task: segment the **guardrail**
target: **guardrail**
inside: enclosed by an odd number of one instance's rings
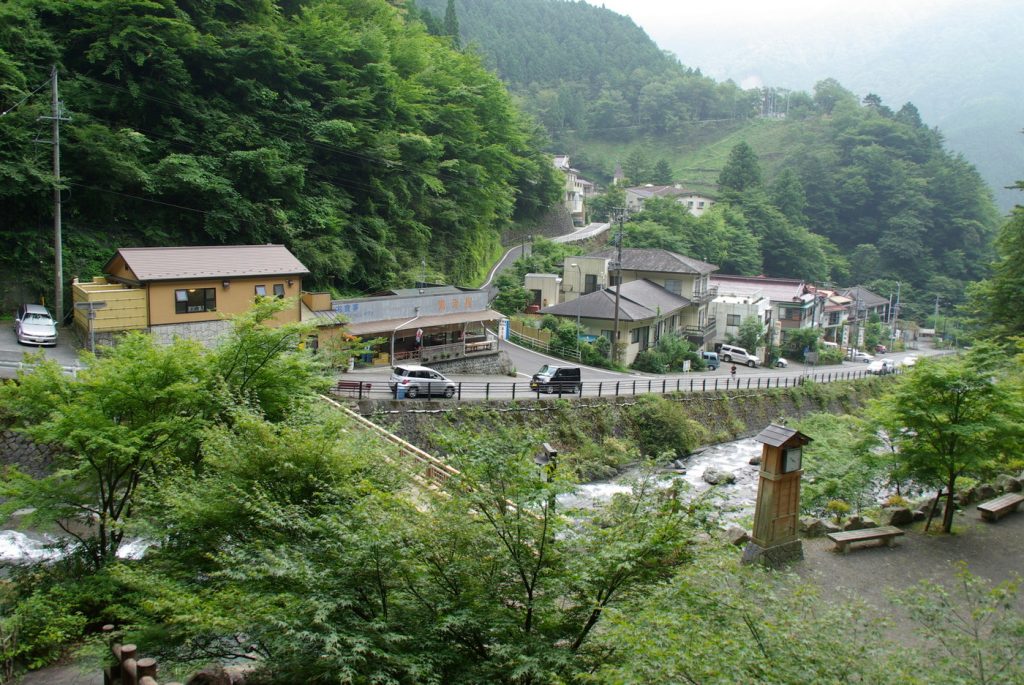
[[[13,369],[17,371],[34,369],[38,365],[21,361],[6,361],[0,360],[0,368],[6,368]],[[82,368],[78,366],[61,366],[62,371],[66,374],[72,376],[73,378],[77,378],[77,374]]]
[[[448,383],[420,384],[416,397],[405,397],[410,401],[421,398],[456,401],[503,399],[539,399],[547,397],[584,396],[591,397],[614,397],[644,394],[693,393],[738,390],[787,388],[800,386],[808,382],[824,383],[862,379],[874,375],[866,370],[839,370],[799,375],[751,375],[735,377],[689,375],[685,377],[661,378],[651,377],[623,380],[582,382],[578,393],[554,389],[549,393],[531,389],[528,382],[457,382],[452,397],[447,397]],[[362,381],[350,381],[350,396],[362,399],[397,399],[396,394],[387,387]],[[903,373],[898,367],[894,373]]]

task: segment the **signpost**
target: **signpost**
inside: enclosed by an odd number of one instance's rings
[[[86,311],[89,323],[90,351],[95,353],[95,345],[94,326],[93,322],[96,317],[96,311],[105,308],[108,304],[104,301],[85,301],[74,303],[74,308],[80,310]]]

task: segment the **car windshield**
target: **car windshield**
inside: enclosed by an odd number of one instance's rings
[[[537,373],[539,375],[544,375],[549,374],[553,372],[554,367],[550,367],[547,365],[543,365]]]
[[[38,313],[29,313],[26,318],[27,321],[34,323],[50,323],[53,321],[49,315]]]

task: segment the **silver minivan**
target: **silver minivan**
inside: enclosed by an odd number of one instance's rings
[[[396,398],[406,397],[411,398],[436,395],[448,398],[453,397],[456,391],[457,384],[431,368],[417,365],[401,365],[393,368],[391,377],[389,379],[389,387]]]
[[[57,341],[57,324],[49,312],[44,306],[36,304],[24,304],[19,306],[15,316],[14,326],[18,343],[23,344],[48,345],[55,346]]]

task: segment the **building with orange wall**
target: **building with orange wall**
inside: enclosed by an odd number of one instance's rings
[[[283,245],[261,245],[133,248],[120,248],[104,267],[104,276],[88,282],[74,281],[75,323],[87,337],[100,336],[101,342],[107,342],[115,333],[131,330],[147,330],[160,341],[168,342],[177,336],[212,344],[231,326],[226,316],[245,312],[259,296],[291,298],[295,305],[279,313],[275,319],[278,323],[299,322],[302,278],[311,272]]]

